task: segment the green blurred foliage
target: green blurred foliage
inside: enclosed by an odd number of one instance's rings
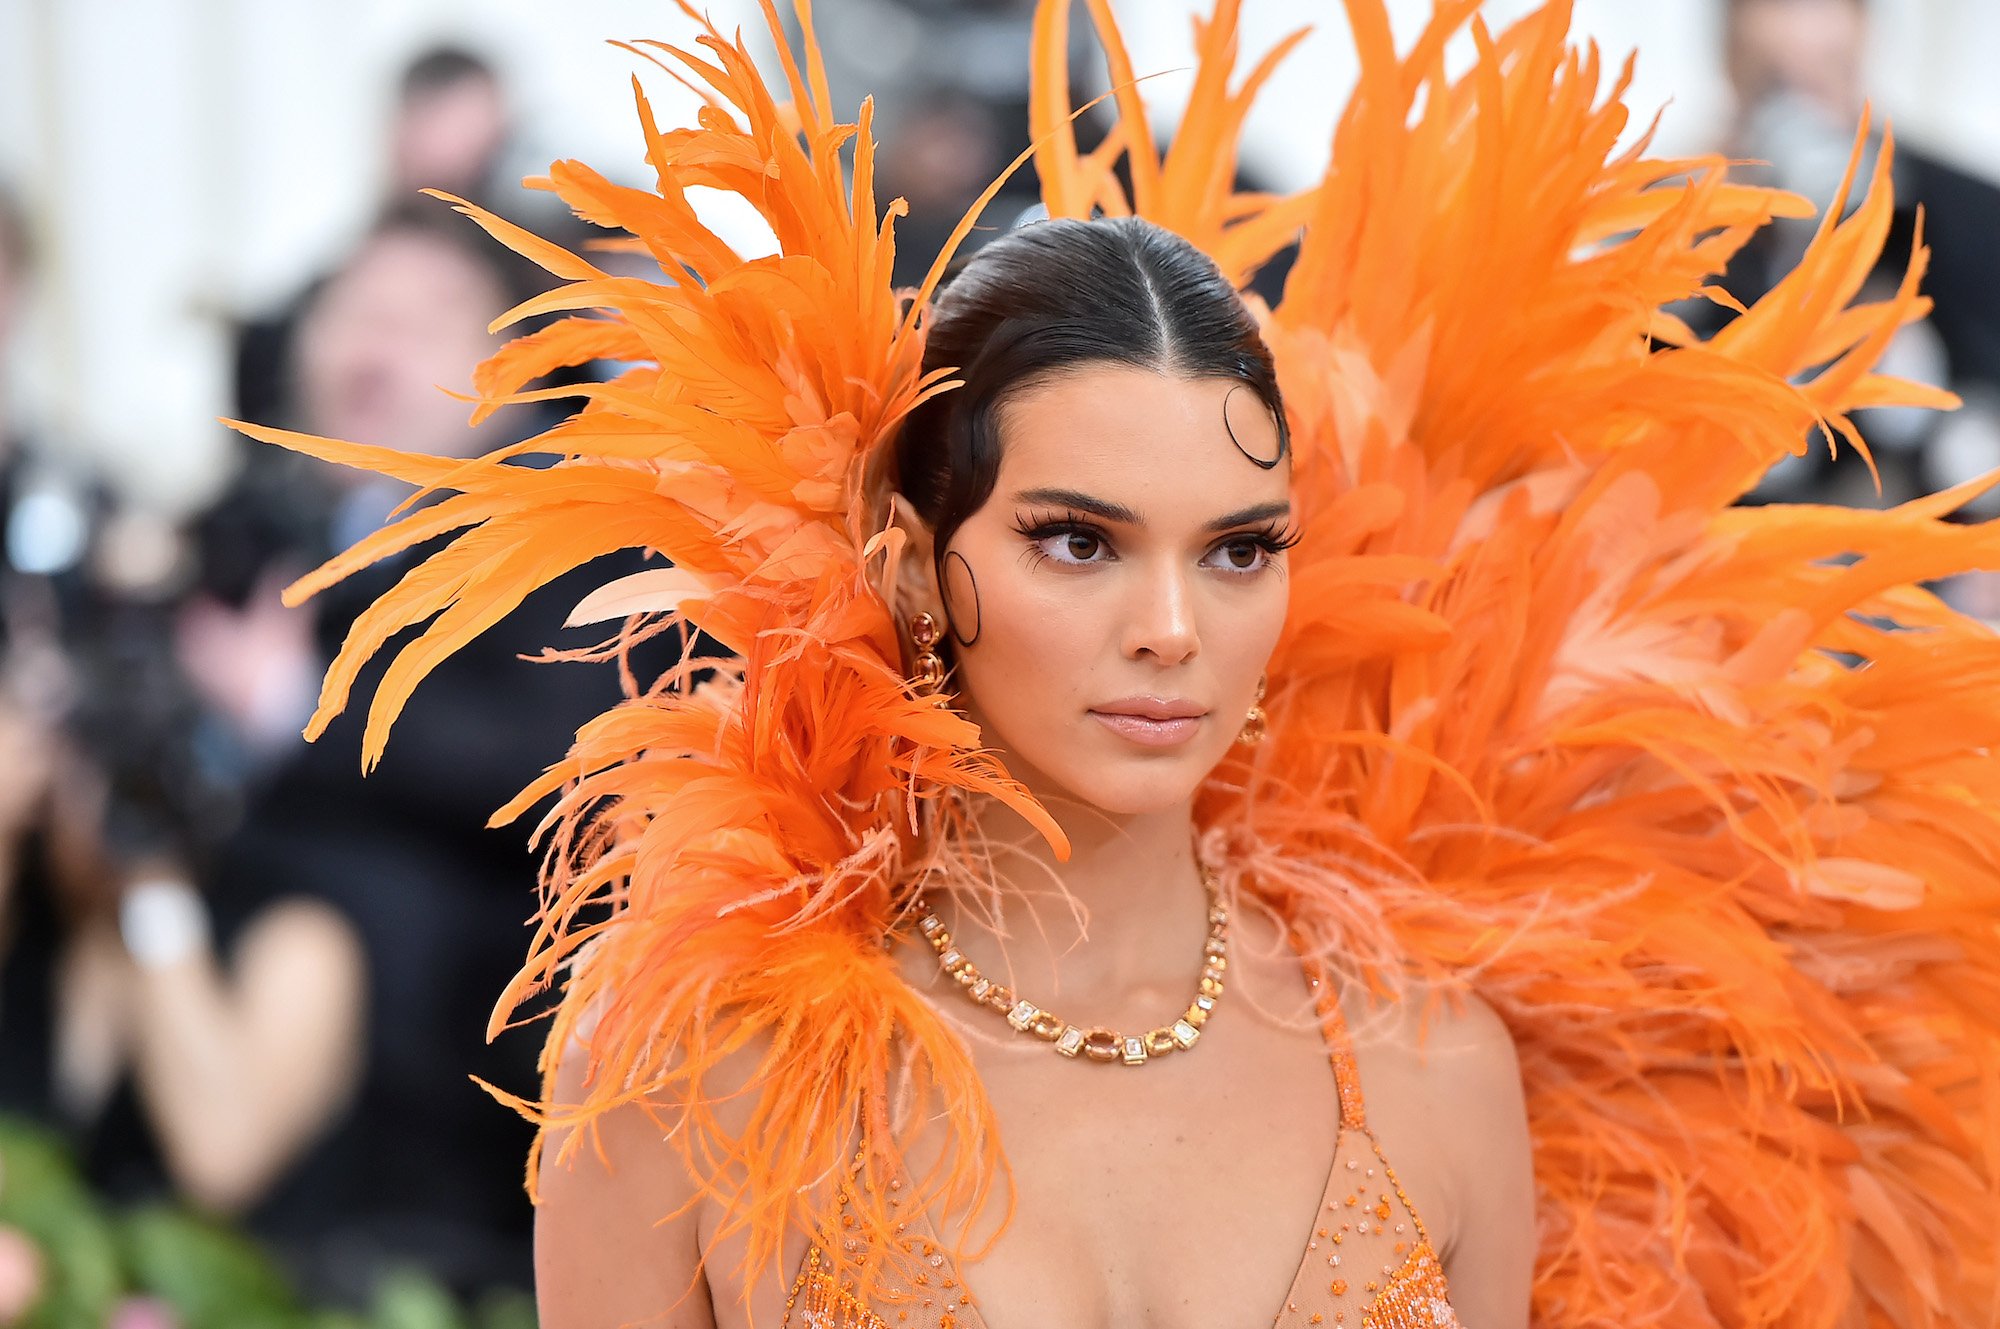
[[[141,1298],[165,1307],[178,1329],[536,1329],[533,1298],[515,1291],[495,1291],[464,1307],[438,1282],[416,1269],[398,1269],[383,1276],[366,1313],[309,1307],[302,1302],[276,1262],[255,1242],[223,1224],[176,1207],[155,1205],[119,1212],[94,1195],[80,1177],[58,1137],[38,1126],[0,1116],[0,1226],[23,1235],[42,1255],[40,1295],[11,1329],[104,1329]]]

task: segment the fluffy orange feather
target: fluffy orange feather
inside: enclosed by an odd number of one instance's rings
[[[1319,185],[1291,199],[1230,193],[1245,112],[1281,50],[1237,82],[1236,0],[1201,25],[1188,119],[1160,153],[1107,3],[1088,4],[1113,67],[1119,124],[1088,154],[1069,129],[1066,0],[1044,0],[1036,19],[1035,159],[1051,214],[1138,213],[1189,236],[1240,281],[1295,238],[1298,262],[1267,324],[1292,419],[1305,541],[1293,556],[1294,609],[1271,671],[1271,741],[1216,773],[1200,808],[1204,840],[1239,897],[1285,912],[1345,974],[1386,995],[1413,972],[1485,997],[1517,1038],[1535,1135],[1541,1238],[1535,1321],[1572,1328],[1923,1329],[1993,1322],[2000,1202],[2000,640],[1922,587],[1957,571],[2000,566],[2000,531],[1951,519],[1976,485],[1882,512],[1733,504],[1773,462],[1821,437],[1859,448],[1850,411],[1948,400],[1871,368],[1896,328],[1922,315],[1922,250],[1890,299],[1855,305],[1891,217],[1887,151],[1851,217],[1836,207],[1792,278],[1704,344],[1667,307],[1700,296],[1751,231],[1802,203],[1730,181],[1721,159],[1659,160],[1625,146],[1627,81],[1572,44],[1563,0],[1493,34],[1471,0],[1435,0],[1433,20],[1399,56],[1382,0],[1347,0],[1362,70]],[[464,204],[463,210],[565,283],[514,315],[580,311],[510,345],[478,372],[479,412],[534,398],[538,375],[600,355],[647,366],[578,390],[586,407],[536,440],[464,463],[243,426],[257,437],[407,480],[428,500],[294,588],[299,595],[429,539],[459,533],[362,618],[329,674],[314,732],[344,705],[363,661],[413,625],[371,707],[366,760],[423,674],[541,584],[607,550],[640,546],[672,563],[591,596],[579,619],[634,618],[627,636],[685,622],[736,652],[705,681],[682,668],[597,720],[503,818],[555,797],[534,950],[495,1017],[561,983],[551,1047],[583,1034],[592,1068],[585,1102],[518,1105],[581,1149],[603,1111],[638,1101],[667,1116],[690,1172],[750,1238],[746,1278],[770,1267],[788,1230],[824,1231],[823,1190],[862,1143],[858,1214],[886,1235],[891,1037],[962,1146],[921,1191],[955,1206],[997,1182],[1003,1154],[965,1051],[885,963],[898,883],[916,866],[915,809],[951,790],[1006,798],[1060,837],[957,716],[912,694],[870,569],[896,551],[879,533],[878,459],[911,405],[951,381],[921,374],[922,313],[941,267],[907,303],[887,287],[896,202],[877,214],[868,121],[836,122],[803,2],[804,65],[786,51],[782,103],[739,45],[708,29],[699,51],[638,47],[709,97],[699,127],[662,130],[638,96],[654,187],[634,190],[562,162],[543,185],[661,262],[660,283],[615,276]],[[686,198],[695,185],[737,193],[770,222],[780,254],[744,260],[697,220]],[[1469,24],[1477,58],[1453,77],[1444,49]],[[720,1098],[747,1090],[748,1127],[726,1126]]]

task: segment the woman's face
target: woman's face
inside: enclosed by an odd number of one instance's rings
[[[1016,777],[1046,801],[1079,801],[1119,817],[1157,811],[1186,801],[1237,740],[1287,611],[1284,546],[1292,539],[1289,459],[1263,467],[1279,455],[1279,435],[1270,413],[1251,390],[1234,380],[1179,378],[1122,365],[1073,370],[1013,395],[1000,409],[1002,456],[994,493],[954,534],[946,551],[942,600],[959,643],[950,688]]]

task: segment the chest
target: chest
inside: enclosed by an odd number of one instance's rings
[[[883,1310],[879,1321],[859,1307],[836,1305],[822,1314],[793,1313],[786,1296],[793,1274],[808,1268],[809,1243],[798,1235],[781,1256],[784,1280],[732,1306],[729,1294],[714,1297],[717,1324],[734,1325],[738,1308],[793,1325],[889,1325],[899,1329],[1022,1329],[1045,1325],[1164,1329],[1360,1322],[1362,1310],[1419,1251],[1420,1225],[1408,1205],[1421,1204],[1437,1236],[1449,1231],[1449,1217],[1435,1201],[1441,1178],[1429,1137],[1442,1125],[1402,1058],[1362,1055],[1359,1077],[1384,1090],[1370,1105],[1401,1125],[1381,1133],[1402,1171],[1397,1178],[1368,1132],[1341,1129],[1341,1097],[1324,1032],[1280,999],[1243,1003],[1212,1020],[1195,1052],[1135,1068],[1066,1061],[1032,1042],[988,1034],[969,1040],[1006,1152],[1009,1170],[998,1195],[977,1213],[930,1214],[911,1235],[936,1240],[931,1304]],[[939,1157],[941,1132],[919,1133],[905,1144],[908,1172],[921,1177]]]
[[[1320,1035],[1240,1009],[1213,1020],[1195,1052],[1138,1068],[1068,1062],[1034,1048],[998,1049],[981,1060],[982,1075],[1008,1143],[1013,1212],[997,1201],[978,1214],[941,1214],[934,1228],[945,1245],[961,1242],[967,1253],[957,1269],[975,1304],[959,1322],[997,1329],[1038,1326],[1264,1326],[1282,1306],[1316,1224],[1335,1151],[1340,1113],[1334,1077]],[[914,1168],[929,1160],[912,1150]]]

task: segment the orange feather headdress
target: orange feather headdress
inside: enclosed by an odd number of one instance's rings
[[[1271,741],[1216,773],[1199,818],[1237,883],[1386,981],[1405,968],[1477,991],[1516,1037],[1535,1139],[1542,1235],[1535,1318],[1557,1326],[1923,1326],[1989,1323],[2000,1271],[2000,640],[1922,586],[2000,560],[2000,530],[1950,521],[1974,485],[1883,512],[1732,504],[1817,430],[1859,448],[1849,411],[1948,399],[1870,369],[1896,328],[1922,315],[1922,249],[1892,297],[1856,305],[1891,218],[1886,157],[1853,215],[1824,224],[1793,277],[1706,343],[1665,311],[1706,286],[1754,229],[1803,205],[1729,180],[1721,159],[1657,160],[1621,141],[1626,85],[1571,43],[1561,0],[1494,35],[1469,0],[1435,0],[1433,21],[1399,57],[1382,0],[1347,0],[1362,67],[1322,184],[1292,199],[1230,194],[1243,115],[1279,51],[1235,86],[1236,3],[1199,27],[1195,91],[1173,147],[1157,152],[1106,0],[1089,0],[1113,73],[1120,121],[1100,150],[1079,152],[1068,125],[1065,0],[1046,0],[1037,17],[1036,165],[1053,215],[1135,212],[1190,237],[1239,280],[1304,231],[1283,299],[1266,319],[1292,421],[1305,544],[1293,555],[1293,614],[1271,669]],[[638,191],[560,162],[544,185],[660,261],[661,282],[615,276],[467,206],[485,227],[565,282],[514,315],[586,310],[511,344],[479,371],[480,413],[541,395],[525,386],[553,368],[603,357],[647,366],[577,390],[585,407],[537,439],[467,463],[243,427],[257,437],[404,479],[437,496],[293,588],[301,597],[382,556],[458,531],[359,621],[328,676],[314,730],[344,706],[361,663],[413,625],[372,704],[365,759],[424,673],[546,581],[606,551],[639,546],[671,561],[591,596],[579,618],[629,618],[626,638],[685,623],[735,654],[674,671],[599,719],[502,818],[556,795],[534,951],[500,1009],[562,981],[552,1048],[593,1012],[585,1102],[521,1104],[547,1127],[586,1126],[622,1103],[668,1104],[689,1171],[749,1238],[748,1275],[770,1266],[786,1231],[825,1223],[810,1199],[883,1126],[892,1042],[962,1145],[926,1191],[953,1206],[992,1183],[1001,1153],[966,1053],[884,959],[917,805],[951,789],[1003,798],[1061,838],[961,719],[912,695],[870,565],[889,556],[869,484],[900,419],[950,380],[920,373],[928,282],[906,302],[887,286],[893,215],[874,201],[868,120],[835,122],[804,3],[805,64],[786,56],[782,105],[738,44],[709,29],[700,51],[652,50],[709,97],[698,128],[662,131],[638,97],[655,188]],[[745,260],[695,218],[688,188],[734,192],[770,222],[779,253]],[[727,1129],[715,1111],[718,1067],[748,1056],[748,1127]],[[888,1233],[884,1157],[864,1149],[857,1213]],[[1470,23],[1477,59],[1454,79],[1444,47]]]

